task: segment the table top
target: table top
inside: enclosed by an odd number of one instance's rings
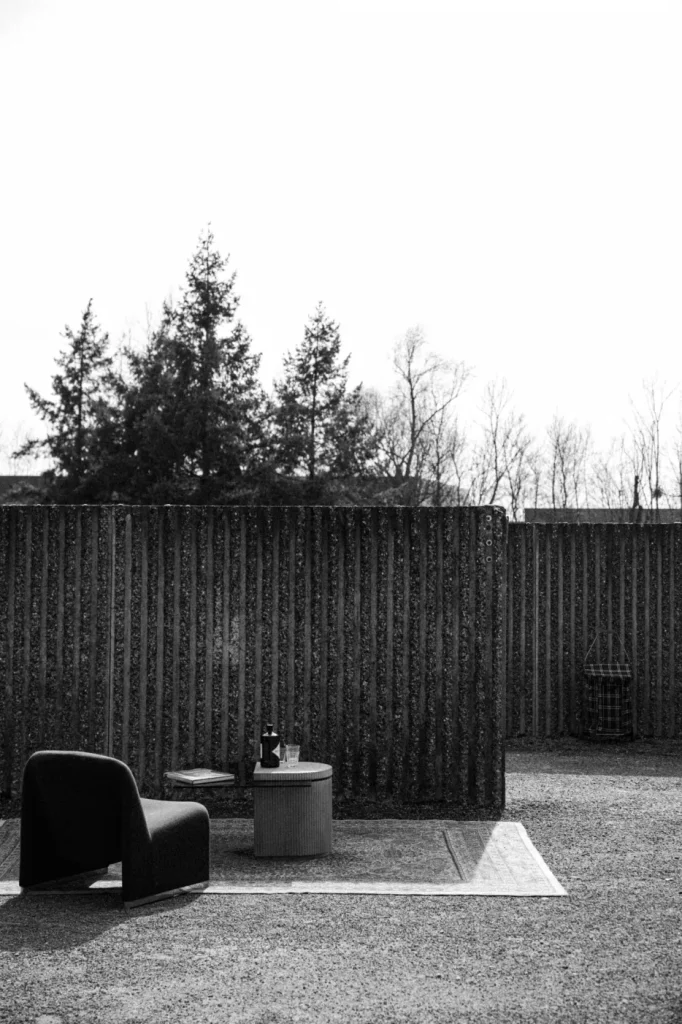
[[[254,786],[261,785],[269,785],[287,782],[305,784],[331,777],[332,773],[332,766],[322,763],[301,761],[295,764],[290,764],[286,762],[281,763],[279,767],[273,769],[261,768],[259,761],[254,770],[253,782]]]

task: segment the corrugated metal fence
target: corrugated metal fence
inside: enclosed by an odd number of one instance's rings
[[[648,737],[673,737],[682,735],[682,693],[680,660],[682,639],[682,524],[648,525],[509,524],[508,540],[507,671],[506,734],[539,736],[582,735],[585,724],[585,689],[582,670],[590,644],[596,639],[589,661],[628,660],[632,673],[631,691],[634,735]]]
[[[113,754],[129,763],[144,792],[161,793],[163,770],[192,763],[225,766],[228,761],[256,755],[262,724],[272,720],[287,740],[300,742],[305,758],[333,764],[335,790],[371,799],[444,800],[494,808],[504,807],[505,558],[507,523],[502,509],[136,507],[5,507],[0,507],[0,709],[2,728],[0,771],[3,792],[16,791],[25,759],[39,748],[89,749]]]

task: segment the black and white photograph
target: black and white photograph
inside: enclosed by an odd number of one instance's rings
[[[0,1024],[682,1024],[682,5],[673,0],[0,0]]]

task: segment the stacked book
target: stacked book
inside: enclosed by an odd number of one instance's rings
[[[235,778],[234,774],[226,772],[222,772],[207,768],[195,768],[183,770],[169,771],[163,773],[165,777],[174,782],[192,786],[201,786],[222,785],[233,783]]]

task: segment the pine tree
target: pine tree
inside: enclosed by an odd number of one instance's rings
[[[46,498],[58,501],[79,501],[88,499],[100,421],[107,416],[113,380],[111,357],[107,354],[108,334],[102,332],[95,320],[91,298],[82,316],[80,327],[77,333],[67,326],[64,333],[68,346],[55,360],[61,371],[52,377],[53,399],[43,397],[25,384],[31,405],[40,417],[48,423],[49,429],[45,439],[31,439],[15,454],[17,458],[42,452],[50,456],[55,468],[45,476],[49,484]]]
[[[284,359],[284,378],[274,385],[276,398],[275,431],[276,464],[285,474],[304,475],[309,482],[363,473],[373,450],[372,430],[364,410],[361,385],[349,392],[347,385],[349,355],[341,361],[340,354],[341,343],[338,325],[328,317],[320,302],[304,331],[304,339],[293,354],[287,354]]]
[[[146,347],[140,353],[129,347],[125,351],[129,379],[118,377],[118,389],[120,397],[119,415],[109,426],[108,434],[103,444],[110,483],[115,496],[127,501],[139,501],[152,504],[163,504],[183,500],[179,493],[182,463],[179,451],[183,443],[177,432],[174,414],[177,390],[173,372],[173,361],[170,335],[173,312],[169,303],[164,303],[159,326],[150,333]]]
[[[166,303],[160,324],[141,355],[127,351],[132,379],[124,398],[125,448],[133,460],[131,486],[147,500],[202,502],[224,500],[258,464],[264,449],[264,412],[268,403],[257,377],[260,356],[250,352],[251,342],[242,324],[234,319],[239,300],[234,293],[235,273],[225,279],[226,262],[214,247],[214,238],[209,228],[190,261],[185,288],[175,309]]]

